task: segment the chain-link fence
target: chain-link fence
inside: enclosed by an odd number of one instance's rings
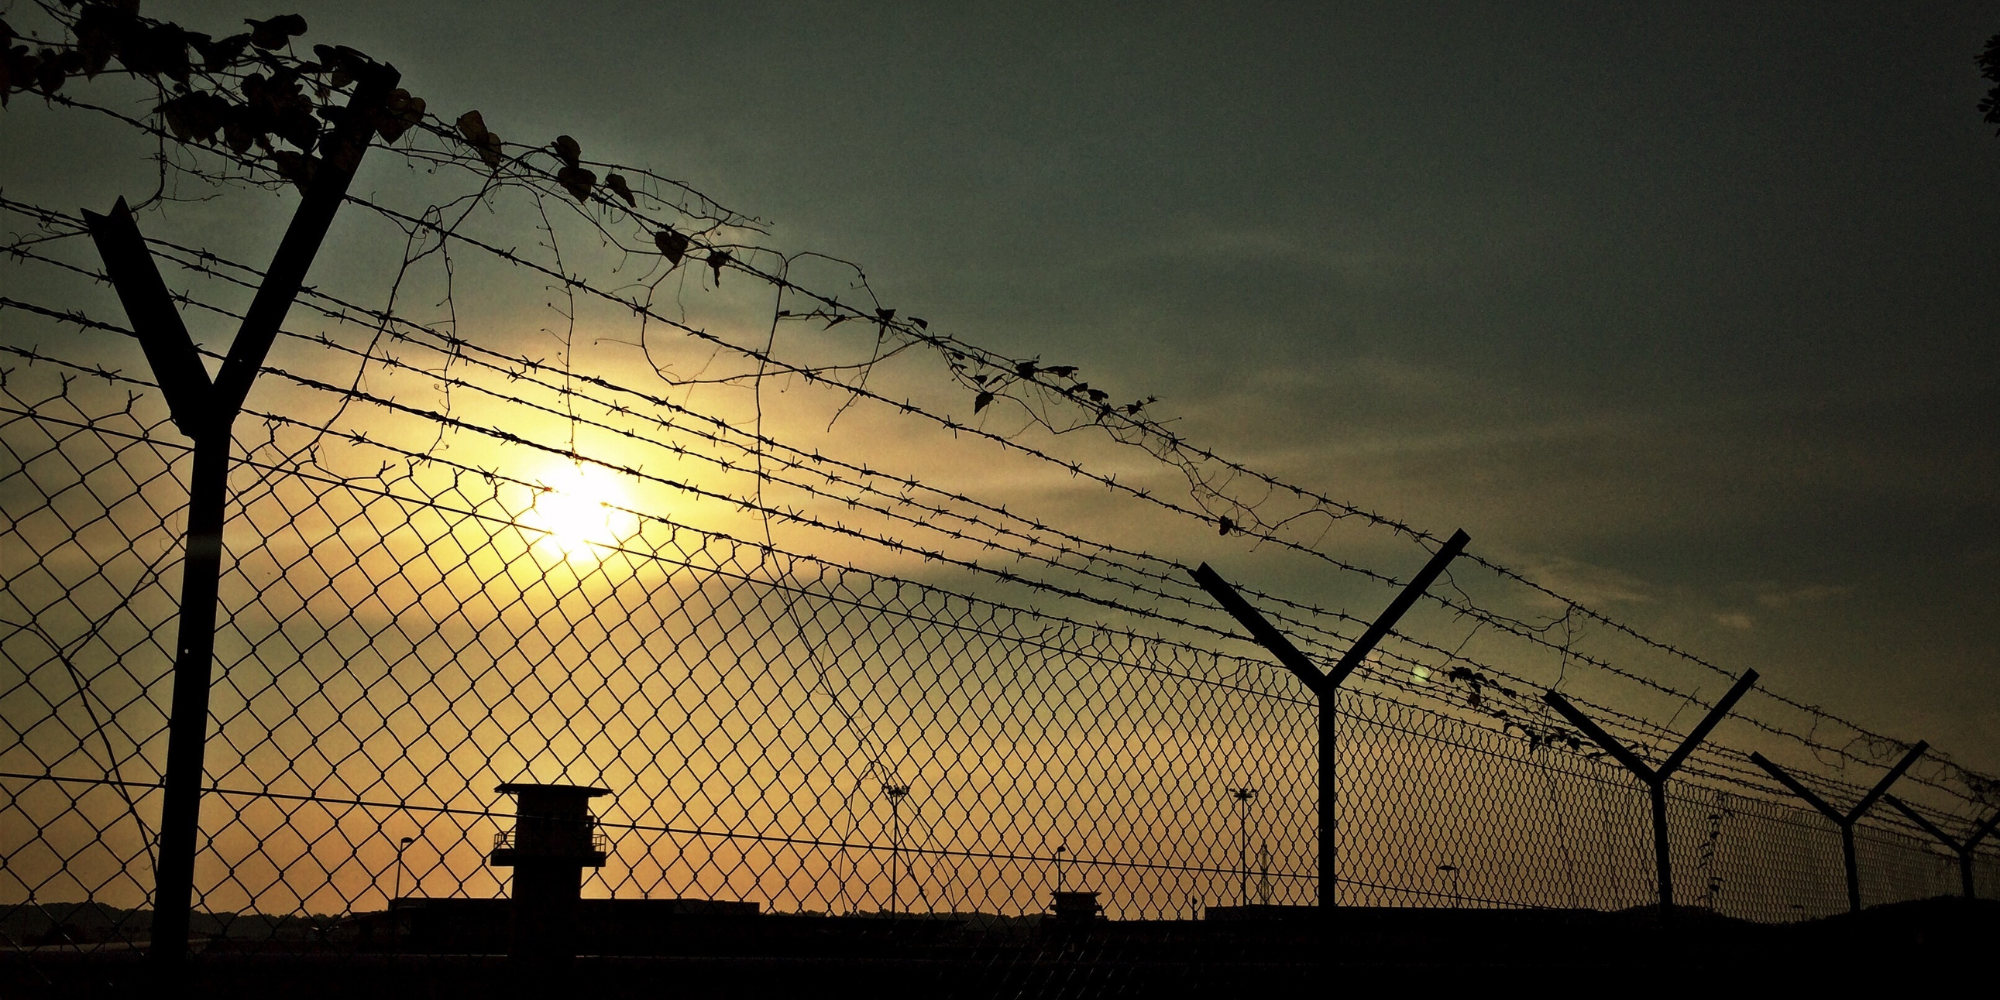
[[[1646,789],[1539,699],[1557,687],[1643,754],[1665,755],[1730,674],[1473,555],[1382,641],[1337,696],[1337,825],[1321,840],[1318,698],[1247,640],[1187,574],[1203,557],[1251,567],[1258,578],[1333,577],[1300,598],[1244,590],[1313,659],[1337,660],[1437,537],[1256,474],[1194,447],[1062,365],[1006,360],[880,305],[848,264],[760,249],[757,224],[657,175],[581,160],[574,140],[515,148],[473,114],[446,123],[403,92],[372,156],[426,168],[342,208],[353,223],[301,293],[233,435],[194,872],[197,948],[451,952],[504,950],[505,922],[469,903],[509,895],[494,846],[517,827],[509,783],[591,786],[603,866],[585,866],[584,899],[659,902],[677,919],[761,916],[948,928],[958,942],[1015,940],[1048,920],[1056,891],[1095,892],[1104,917],[1123,923],[1260,917],[1311,905],[1622,910],[1657,899]],[[149,944],[194,450],[168,413],[80,216],[9,196],[10,254],[0,292],[8,365],[0,401],[0,717],[0,931],[13,949],[106,951]],[[1831,800],[1857,802],[1904,746],[1781,696],[1754,693],[1669,785],[1671,857],[1682,905],[1762,922],[1828,915],[1847,908],[1839,831],[1749,764],[1752,749],[1787,759]],[[293,56],[283,24],[216,56],[182,36],[181,97],[75,97],[98,44],[143,84],[175,76],[131,55],[167,26],[46,7],[48,48],[9,86],[59,116],[92,116],[163,143],[162,172],[231,197],[304,178],[247,112],[296,130],[292,108],[333,109],[348,55]],[[240,263],[269,232],[142,210],[175,307],[195,330],[243,323],[266,271]],[[1858,870],[1869,903],[1958,893],[1958,858],[1901,813],[1879,808],[1862,820]],[[1896,786],[1908,807],[1962,838],[1999,805],[1991,781],[1932,754]],[[1991,844],[1975,849],[1977,891],[2000,890]],[[850,298],[810,290],[805,274],[830,266]],[[590,362],[583,344],[622,341],[625,361]]]

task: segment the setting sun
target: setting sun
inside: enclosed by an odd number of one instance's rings
[[[616,508],[630,506],[626,491],[615,474],[600,466],[576,463],[563,463],[550,467],[540,479],[547,489],[536,500],[528,521],[530,525],[547,531],[549,540],[570,555],[588,555],[597,547],[615,545],[634,528],[633,516]]]

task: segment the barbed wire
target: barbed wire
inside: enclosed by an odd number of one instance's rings
[[[1511,590],[1450,578],[1362,664],[1340,699],[1343,869],[1317,866],[1312,697],[1283,675],[1192,584],[1186,563],[1074,514],[1060,518],[870,460],[868,430],[834,447],[833,429],[879,416],[1083,482],[1169,521],[1331,567],[1372,594],[1405,581],[1338,554],[1324,526],[1348,520],[1435,551],[1439,536],[1258,472],[1185,440],[1145,397],[1122,405],[1073,365],[1007,358],[882,303],[857,263],[767,246],[769,227],[663,175],[584,157],[578,141],[507,143],[474,111],[449,120],[398,90],[369,123],[408,178],[395,193],[348,196],[343,210],[393,228],[404,246],[366,293],[309,286],[295,304],[333,329],[278,331],[302,352],[261,369],[278,393],[239,439],[231,522],[247,531],[223,583],[211,793],[225,803],[208,850],[225,863],[205,898],[234,912],[358,908],[388,837],[376,815],[448,816],[462,834],[500,817],[473,782],[574,770],[625,785],[601,823],[637,841],[601,890],[757,892],[792,909],[901,905],[899,859],[922,899],[1028,912],[1048,864],[1085,864],[1128,916],[1178,913],[1186,897],[1227,898],[1248,857],[1232,860],[1226,788],[1260,786],[1284,901],[1477,899],[1494,905],[1631,905],[1645,886],[1620,823],[1636,815],[1631,780],[1538,699],[1588,674],[1619,686],[1570,695],[1620,738],[1658,749],[1703,689],[1598,648],[1605,634],[1713,677],[1730,673],[1474,554],[1472,564]],[[0,507],[30,555],[5,567],[9,724],[0,775],[35,839],[9,861],[0,896],[73,885],[92,898],[131,895],[151,837],[141,802],[163,740],[159,632],[174,546],[140,557],[185,511],[171,424],[137,412],[156,387],[92,350],[3,344],[27,369],[0,367]],[[159,186],[140,212],[233,190],[305,186],[365,55],[332,46],[297,55],[303,20],[274,19],[220,41],[100,3],[34,6],[63,35],[8,49],[0,93],[111,119],[153,144]],[[1709,887],[1705,904],[1768,916],[1815,864],[1813,825],[1734,742],[1706,742],[1687,762],[1674,827]],[[81,218],[3,196],[0,209],[30,223],[0,250],[36,277],[0,307],[41,327],[132,337],[107,311]],[[1778,693],[1743,722],[1834,767],[1813,785],[1855,793],[1849,769],[1878,764],[1896,741]],[[548,292],[554,360],[465,333],[459,308],[461,269],[481,266]],[[195,241],[155,237],[146,246],[178,274],[173,300],[186,314],[237,321],[265,272]],[[540,509],[565,493],[522,467],[540,459],[599,470],[660,500],[589,498],[621,530],[547,549],[557,534]],[[1370,620],[1248,585],[1241,590],[1314,659],[1331,662]],[[1994,798],[1993,781],[1939,756],[1907,779],[1932,793],[1920,808],[1955,830]],[[576,352],[589,309],[621,316],[643,366],[580,372]],[[1413,859],[1441,837],[1463,852],[1497,851],[1486,884],[1441,893]],[[1868,819],[1899,894],[1927,884],[1906,859],[1930,856],[1917,826],[1889,814]],[[767,386],[803,386],[832,408],[821,447],[767,416]],[[455,846],[428,873],[450,895],[498,892],[494,877]],[[137,83],[141,112],[78,96],[70,82],[108,75]],[[695,405],[704,386],[748,389],[749,408]],[[1139,448],[1158,465],[1135,475],[1092,447]],[[125,394],[122,406],[72,394],[79,377]],[[1725,879],[1752,887],[1739,903],[1715,900]],[[434,322],[407,302],[438,293]]]

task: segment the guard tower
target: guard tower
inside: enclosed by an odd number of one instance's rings
[[[606,843],[589,808],[589,799],[610,793],[606,789],[571,785],[510,783],[498,786],[497,791],[517,797],[515,828],[497,835],[488,863],[495,867],[513,867],[509,954],[515,958],[561,961],[575,956],[574,922],[584,868],[602,868],[606,859]]]

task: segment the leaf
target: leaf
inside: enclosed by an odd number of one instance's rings
[[[992,403],[995,398],[995,394],[989,391],[981,391],[975,395],[974,407],[975,413],[982,411],[985,407]]]
[[[472,110],[460,116],[456,122],[456,128],[467,142],[476,146],[484,142],[490,136],[480,111]]]
[[[281,150],[269,154],[276,170],[281,176],[291,181],[303,193],[310,183],[317,169],[318,161],[314,158],[304,154]]]
[[[43,49],[39,55],[34,77],[36,87],[45,94],[52,95],[60,89],[67,78],[53,50]]]
[[[557,173],[556,180],[570,193],[580,201],[587,201],[596,181],[596,175],[591,171],[575,166],[566,166]]]
[[[497,169],[501,158],[501,147],[499,137],[488,130],[481,114],[475,109],[460,116],[455,125],[459,132],[489,166]]]
[[[224,124],[223,130],[224,142],[233,152],[240,154],[245,153],[257,140],[260,135],[247,124],[248,116],[243,108],[233,108],[231,116]]]
[[[671,266],[677,266],[684,257],[690,242],[688,237],[669,226],[657,232],[654,237],[655,243],[663,255],[668,258]]]
[[[282,48],[289,44],[290,37],[301,35],[307,31],[307,24],[303,17],[295,14],[277,16],[264,21],[246,19],[245,23],[251,26],[250,43],[260,49],[271,50]]]
[[[636,197],[630,188],[626,179],[623,175],[612,173],[607,176],[605,182],[608,187],[625,201],[630,207],[636,207]]]
[[[1107,399],[1109,394],[1103,390],[1091,389],[1087,389],[1087,394],[1093,402],[1103,402]]]
[[[1236,524],[1228,516],[1222,516],[1219,520],[1219,535],[1226,536],[1237,529]]]
[[[580,147],[576,140],[567,134],[558,136],[553,145],[558,156],[568,165],[573,168],[580,167]]]
[[[375,118],[376,129],[385,142],[394,142],[409,129],[422,121],[426,111],[426,102],[421,98],[411,96],[407,90],[399,88],[392,91],[385,100],[384,106]]]
[[[1044,369],[1046,372],[1054,376],[1066,378],[1073,377],[1078,370],[1077,366],[1069,365],[1062,365],[1058,366],[1054,366]]]
[[[198,39],[192,43],[203,58],[204,69],[214,71],[227,67],[240,58],[251,40],[250,34],[237,34],[217,40]]]
[[[1022,378],[1031,378],[1039,371],[1037,362],[1033,361],[1022,361],[1016,363],[1016,374]]]
[[[928,323],[922,318],[912,316],[910,319],[913,323],[921,329],[928,329]]]
[[[731,261],[729,253],[718,249],[711,251],[706,261],[713,271],[715,284],[719,288],[721,269]]]
[[[155,111],[163,116],[169,128],[183,142],[193,139],[213,141],[217,131],[221,129],[231,113],[232,107],[227,101],[211,93],[194,92],[173,99],[159,106]]]

